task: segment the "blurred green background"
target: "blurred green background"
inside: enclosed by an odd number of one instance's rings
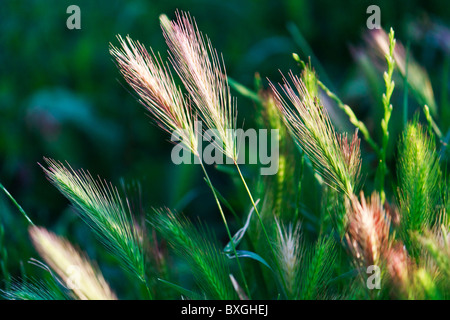
[[[188,11],[194,16],[200,29],[209,36],[214,46],[223,54],[228,76],[253,89],[254,76],[257,71],[263,79],[280,80],[279,69],[285,72],[297,68],[290,54],[296,51],[305,59],[304,50],[295,34],[297,29],[311,47],[326,73],[318,76],[327,79],[343,100],[356,108],[356,112],[364,121],[373,122],[368,99],[370,89],[352,56],[350,48],[360,46],[366,29],[367,7],[372,4],[380,6],[382,26],[386,29],[392,26],[399,41],[409,44],[416,59],[429,73],[438,103],[448,90],[448,79],[442,81],[448,66],[450,35],[440,41],[426,33],[429,23],[448,27],[450,23],[450,6],[448,1],[303,1],[299,0],[273,1],[214,0],[150,1],[2,0],[0,4],[0,180],[24,208],[35,222],[68,237],[81,246],[95,260],[100,253],[92,245],[92,236],[69,207],[64,197],[48,183],[38,163],[43,163],[43,156],[69,162],[74,168],[84,168],[119,185],[122,180],[129,184],[140,183],[144,208],[165,206],[182,210],[189,216],[199,216],[209,224],[221,225],[219,214],[207,214],[215,211],[214,202],[197,166],[174,166],[170,160],[171,144],[166,141],[170,138],[154,125],[126,86],[109,54],[109,42],[117,45],[116,34],[128,35],[167,57],[167,51],[158,18],[162,12],[173,18],[176,9]],[[26,223],[2,193],[0,197],[0,222],[4,227],[4,241],[9,253],[8,265],[16,276],[22,260],[26,270],[34,268],[24,263],[32,256],[36,256],[27,239]],[[255,109],[251,101],[238,95],[239,122],[251,127]],[[231,199],[238,196],[227,176],[211,169],[215,184]],[[66,29],[67,7],[74,4],[81,8],[81,30]],[[347,129],[346,118],[336,111],[337,122]],[[380,72],[377,81],[383,85]]]

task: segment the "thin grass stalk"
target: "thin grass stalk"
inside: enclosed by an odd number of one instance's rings
[[[413,96],[420,105],[426,104],[430,106],[431,111],[433,115],[437,115],[437,107],[430,79],[426,71],[416,62],[411,53],[408,58],[408,71],[407,84]],[[368,49],[372,51],[377,55],[385,57],[388,55],[394,59],[396,67],[404,78],[406,74],[406,51],[403,45],[399,42],[395,44],[395,49],[391,55],[390,48],[391,34],[388,35],[382,28],[377,30],[371,30],[365,38],[369,48]],[[392,27],[390,32],[392,32]]]
[[[265,237],[269,245],[270,250],[278,271],[281,281],[282,281],[283,289],[286,290],[286,283],[283,276],[283,273],[280,266],[278,262],[277,256],[267,232],[265,227],[258,209],[256,205],[250,190],[249,190],[248,186],[236,161],[234,161],[234,163],[236,167],[242,182],[246,190],[250,200],[259,220],[262,229]]]
[[[235,246],[226,218],[219,200],[215,191],[212,185],[212,183],[200,157],[199,156],[200,163],[206,179],[207,179],[208,186],[209,186],[214,196],[216,203],[218,207],[223,221],[227,232],[227,234],[231,243],[233,252],[236,258],[236,259],[241,276],[243,280],[247,295],[251,300],[251,294],[241,265],[237,253]]]
[[[362,134],[367,143],[371,146],[378,156],[380,153],[379,147],[370,135],[370,133],[364,123],[358,119],[352,109],[349,105],[343,103],[341,99],[333,92],[320,80],[316,76],[315,80],[318,86],[324,91],[326,95],[336,103],[338,107],[346,113],[350,121]],[[306,69],[308,66],[302,61],[298,55],[294,53],[293,56],[294,60],[299,63],[302,68]]]
[[[18,209],[20,212],[25,218],[29,224],[33,226],[35,225],[29,217],[24,210],[20,205],[2,184],[0,182],[0,187],[4,192],[7,196],[13,203]]]
[[[384,187],[385,181],[385,177],[388,171],[386,163],[387,150],[389,139],[389,123],[393,108],[391,103],[390,105],[390,101],[395,85],[392,79],[392,77],[395,65],[394,52],[396,42],[393,29],[391,28],[389,35],[389,50],[385,56],[388,67],[387,73],[386,71],[383,76],[385,83],[386,91],[383,95],[382,99],[384,110],[384,116],[381,122],[382,134],[382,143],[380,153],[381,153],[380,162],[378,167],[377,176],[379,184],[379,190],[382,203],[384,203],[386,197]]]
[[[406,51],[405,66],[404,83],[403,107],[403,129],[405,129],[407,125],[408,113],[408,69],[410,52],[410,48],[409,43],[408,43]]]
[[[210,298],[217,299],[232,299],[237,295],[229,278],[228,260],[221,249],[217,246],[214,235],[210,233],[208,229],[203,228],[199,229],[195,227],[188,219],[177,216],[169,210],[156,210],[157,215],[153,217],[152,222],[153,226],[163,235],[175,251],[180,255],[185,257],[199,285]]]
[[[370,133],[364,123],[358,119],[352,109],[349,105],[343,103],[337,95],[329,90],[322,81],[318,80],[317,79],[317,83],[325,93],[331,99],[336,103],[338,107],[346,113],[349,118],[349,121],[361,132],[363,136],[366,141],[376,153],[379,158],[381,154],[379,146],[373,139],[370,134]]]
[[[431,114],[428,105],[425,104],[423,107],[423,111],[425,116],[428,123],[429,129],[429,134],[431,137],[433,131],[439,139],[442,139],[443,136],[441,131],[439,127],[436,123]]]

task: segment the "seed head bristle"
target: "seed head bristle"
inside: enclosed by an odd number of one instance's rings
[[[350,196],[351,204],[347,213],[348,227],[346,235],[347,243],[357,263],[361,266],[379,265],[381,259],[387,252],[390,246],[389,239],[389,235],[390,221],[384,210],[380,197],[377,193],[373,193],[368,203],[362,191],[360,195],[360,200],[354,195]]]
[[[288,102],[271,82],[270,85],[276,97],[277,105],[283,116],[284,121],[299,146],[308,156],[315,167],[327,183],[333,188],[341,191],[350,196],[354,191],[357,185],[359,178],[361,158],[360,157],[359,140],[356,132],[349,145],[347,135],[338,135],[335,131],[327,111],[319,102],[317,97],[312,96],[301,79],[290,72],[289,75],[294,86],[283,76],[284,85],[281,85],[282,92],[287,96]]]
[[[396,287],[400,294],[406,294],[410,279],[411,273],[411,267],[412,265],[407,253],[405,246],[401,242],[397,242],[389,249],[386,255],[387,267],[388,272],[391,279],[395,287]]]
[[[190,103],[186,101],[180,89],[175,83],[169,68],[163,63],[160,56],[156,56],[152,50],[150,55],[143,45],[127,36],[125,41],[121,36],[117,36],[121,46],[121,49],[111,45],[110,52],[117,62],[121,73],[126,81],[136,92],[140,96],[140,101],[155,118],[159,126],[170,133],[176,130],[180,133],[184,145],[195,154],[197,154],[197,142],[194,125],[195,115],[192,113]]]
[[[54,160],[44,158],[50,168],[43,168],[50,182],[62,192],[71,202],[75,207],[80,216],[93,230],[110,252],[118,258],[124,268],[128,271],[137,275],[141,281],[145,281],[144,258],[144,230],[135,222],[131,213],[125,204],[128,201],[122,199],[117,189],[112,184],[100,179],[95,180],[89,173],[82,170],[76,171],[69,166],[68,168],[61,163]]]
[[[215,144],[228,157],[237,160],[237,150],[235,137],[232,131],[236,126],[236,111],[235,102],[231,96],[224,64],[208,38],[199,31],[195,22],[187,12],[176,12],[176,20],[170,21],[167,16],[161,15],[160,20],[164,35],[170,50],[172,63],[192,98],[201,116],[208,128],[217,130],[219,136],[222,141]]]
[[[283,271],[283,275],[285,279],[286,289],[290,295],[295,295],[295,291],[298,284],[299,277],[298,273],[302,257],[301,237],[300,226],[298,223],[295,227],[291,224],[286,227],[285,225],[281,225],[278,220],[276,220],[277,232],[277,256],[280,262],[280,265]]]

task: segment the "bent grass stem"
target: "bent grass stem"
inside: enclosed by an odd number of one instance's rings
[[[33,226],[35,225],[32,221],[28,216],[24,210],[18,203],[14,198],[2,184],[0,182],[0,187],[10,199],[13,203],[18,209],[28,222],[29,224]]]
[[[260,214],[255,203],[251,193],[238,165],[236,161],[234,159],[234,163],[236,167],[240,177],[243,183],[251,202],[254,209],[257,215],[263,231],[265,237],[269,245],[270,250],[272,254],[283,286],[283,291],[286,287],[286,284],[280,267],[274,250],[263,222]]]
[[[233,238],[229,229],[228,224],[221,205],[216,193],[212,185],[212,183],[207,172],[199,155],[198,155],[202,169],[207,180],[209,186],[214,196],[216,203],[218,207],[223,221],[229,238],[231,243],[233,252],[236,258],[237,264],[243,280],[247,295],[251,300],[251,297],[248,285],[241,265],[237,253],[233,239]]]
[[[372,138],[367,128],[364,123],[357,118],[350,106],[344,104],[336,94],[332,92],[318,79],[317,83],[325,93],[331,99],[336,103],[338,107],[346,113],[349,118],[349,120],[355,127],[359,129],[367,143],[368,143],[375,152],[380,159],[381,154],[379,146],[376,143]]]

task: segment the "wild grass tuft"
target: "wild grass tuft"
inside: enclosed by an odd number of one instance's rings
[[[373,193],[370,199],[366,200],[362,191],[359,200],[354,194],[351,198],[351,205],[349,206],[347,214],[348,226],[346,237],[347,244],[354,257],[357,266],[362,267],[367,267],[373,265],[381,265],[382,258],[387,252],[390,246],[390,220],[383,207],[380,196],[376,193]]]
[[[59,162],[49,159],[45,159],[49,168],[43,168],[50,182],[66,197],[70,200],[83,220],[95,233],[102,243],[109,251],[112,255],[116,257],[124,269],[138,277],[140,281],[146,283],[143,227],[139,226],[132,216],[129,208],[127,199],[123,199],[115,186],[99,178],[96,181],[89,173],[82,170],[76,171],[69,166],[68,168]]]
[[[214,237],[204,229],[199,230],[195,227],[185,218],[176,215],[169,210],[160,209],[156,211],[156,215],[151,218],[150,222],[181,257],[185,258],[191,268],[199,286],[207,297],[211,299],[236,299],[236,294],[229,276],[230,272],[228,268],[227,259],[224,253],[218,247],[214,241]]]
[[[282,274],[286,287],[287,298],[293,299],[298,296],[302,266],[302,259],[304,259],[304,252],[305,250],[303,241],[301,238],[300,224],[294,227],[291,223],[287,226],[283,225],[276,219],[277,231],[277,240],[276,245],[277,257],[279,260],[279,264],[283,272]]]
[[[399,145],[398,176],[398,181],[399,187],[398,196],[401,215],[400,226],[400,233],[408,249],[413,250],[410,238],[410,232],[416,231],[420,232],[427,228],[431,227],[436,220],[438,215],[438,206],[440,202],[440,191],[441,172],[433,138],[428,136],[424,127],[415,121],[408,125],[402,137]]]
[[[195,117],[191,109],[190,103],[185,99],[181,90],[175,83],[169,68],[162,62],[161,57],[153,53],[150,55],[143,45],[127,36],[126,41],[119,35],[118,38],[121,48],[110,45],[110,52],[117,62],[120,71],[127,82],[136,92],[140,96],[140,101],[155,118],[160,127],[169,133],[171,133],[176,130],[181,136],[183,144],[196,155],[198,153],[197,146],[198,143],[194,126]]]
[[[187,12],[176,12],[176,20],[169,20],[166,15],[161,15],[160,20],[164,35],[171,54],[171,61],[190,95],[200,115],[205,122],[208,128],[217,130],[221,141],[216,143],[226,156],[237,161],[237,149],[235,135],[230,129],[236,128],[236,106],[231,96],[223,60],[213,47],[210,40],[199,31],[195,22]]]
[[[359,179],[360,167],[360,157],[359,140],[355,134],[349,143],[346,135],[338,135],[335,131],[330,119],[327,111],[320,103],[317,97],[311,95],[302,79],[290,72],[289,76],[293,86],[290,83],[285,77],[283,77],[284,83],[281,87],[283,93],[287,96],[288,100],[276,89],[275,85],[271,84],[272,89],[275,94],[278,106],[283,115],[283,119],[286,125],[289,129],[294,139],[299,146],[306,154],[316,169],[321,175],[329,186],[349,196],[357,189]]]
[[[288,299],[300,299],[304,300],[319,299],[326,299],[328,294],[326,286],[331,279],[333,272],[333,266],[336,260],[337,255],[336,246],[334,239],[324,236],[320,236],[314,244],[307,243],[303,237],[300,225],[294,227],[291,223],[287,226],[283,225],[277,220],[277,241],[276,246],[278,260],[283,272],[286,293]]]
[[[334,265],[337,257],[336,244],[333,238],[326,236],[320,236],[316,243],[310,248],[306,250],[305,261],[301,270],[303,270],[300,283],[300,290],[297,299],[324,299],[329,298],[330,295],[327,290],[327,285],[332,278]]]

